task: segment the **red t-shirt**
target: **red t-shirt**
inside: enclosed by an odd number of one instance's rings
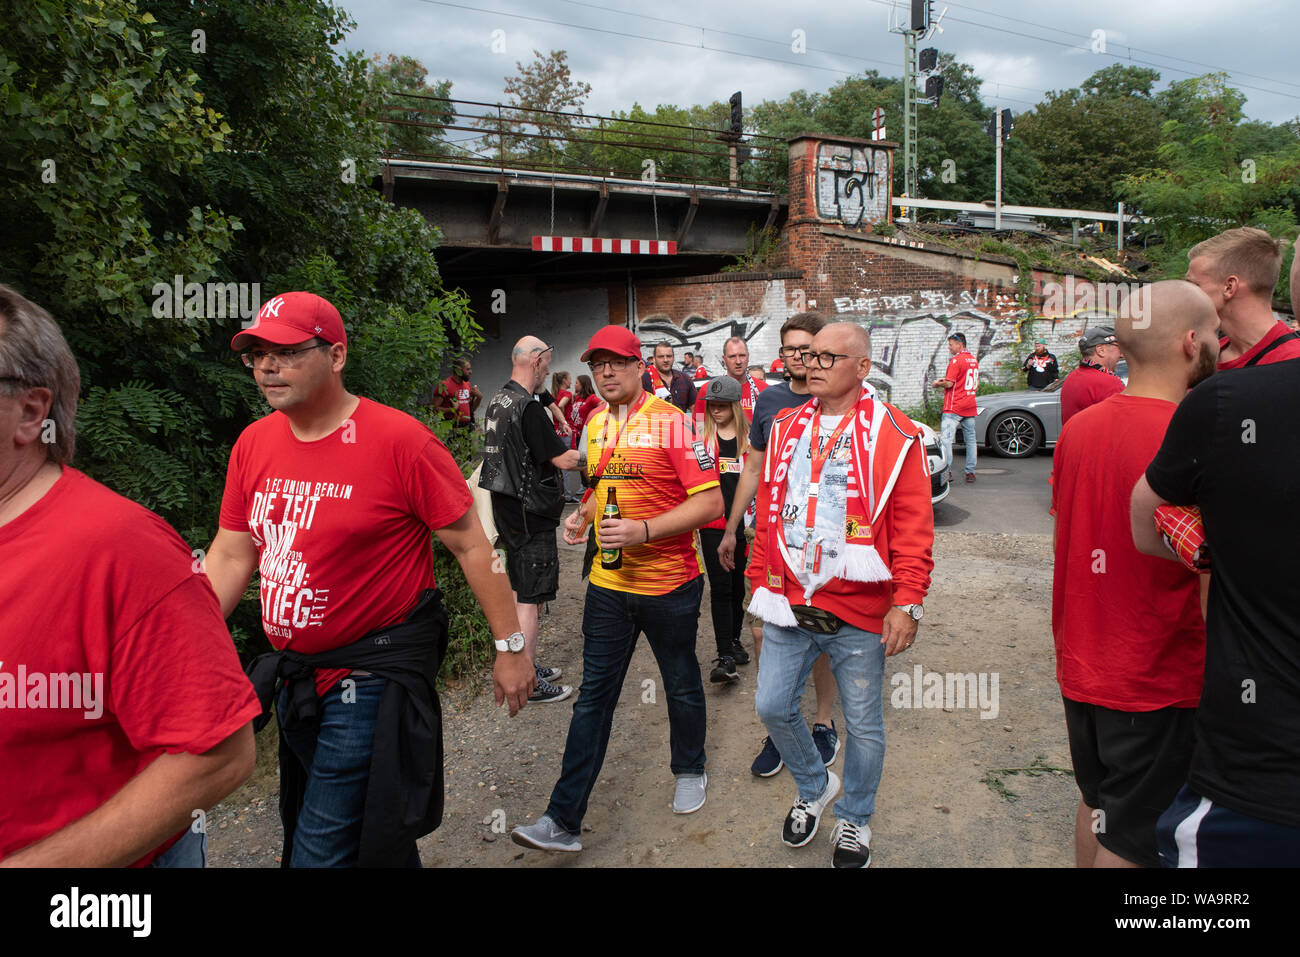
[[[1078,414],[1062,431],[1054,453],[1053,500],[1057,523],[1053,587],[1052,622],[1060,690],[1067,698],[1120,711],[1140,712],[1169,707],[1195,707],[1200,697],[1204,672],[1205,628],[1200,608],[1198,577],[1178,563],[1138,553],[1132,541],[1128,505],[1132,490],[1160,447],[1176,404],[1156,399],[1117,395]]]
[[[582,428],[593,413],[603,402],[599,395],[594,394],[586,397],[580,402],[576,399],[570,403],[568,418],[572,428],[571,443],[571,448],[576,450],[578,447]]]
[[[741,386],[742,390],[741,406],[744,412],[752,421],[753,409],[760,392],[766,387],[766,383],[761,384],[747,373]],[[707,411],[707,404],[704,391],[700,391],[694,410],[696,416],[703,416]]]
[[[286,415],[276,411],[246,428],[231,452],[219,526],[237,532],[250,532],[258,550],[263,627],[272,646],[312,654],[348,645],[369,631],[400,621],[414,606],[422,589],[434,587],[430,531],[456,522],[472,505],[469,487],[448,451],[425,425],[399,411],[362,397],[351,419],[328,437],[306,443],[294,436]],[[349,671],[318,670],[317,689],[321,695]]]
[[[954,413],[964,417],[977,415],[976,395],[979,379],[979,369],[977,359],[968,351],[963,350],[952,357],[943,378],[954,383],[952,387],[944,390],[942,413]]]
[[[1245,367],[1253,358],[1275,340],[1291,332],[1285,323],[1278,321],[1261,340],[1245,353],[1235,359],[1218,362],[1218,370],[1223,371]],[[1300,339],[1293,339],[1272,349],[1255,364],[1261,365],[1284,361],[1295,358],[1300,358]],[[1231,340],[1225,337],[1220,339],[1220,348],[1225,349]]]
[[[1079,412],[1124,390],[1123,381],[1117,376],[1099,367],[1081,364],[1065,378],[1061,388],[1060,405],[1061,421],[1063,425]]]
[[[458,381],[454,376],[450,376],[440,384],[439,393],[450,400],[455,420],[465,422],[472,421],[471,384],[470,380]]]
[[[163,753],[203,753],[222,742],[262,712],[241,666],[212,589],[192,551],[160,517],[71,468],[65,468],[59,480],[40,500],[0,530],[0,606],[3,610],[0,650],[0,859],[41,839],[97,809]],[[175,842],[180,833],[135,863],[145,866]]]
[[[777,358],[772,363],[769,370],[770,374],[784,374],[785,370],[785,365],[783,359]]]
[[[700,380],[710,378],[710,374],[702,365],[695,368],[693,376],[693,379],[697,381]]]
[[[556,406],[562,409],[562,414],[567,419],[567,414],[574,404],[572,391],[567,390],[561,390],[555,397]],[[556,434],[564,438],[563,433],[560,431],[559,424],[555,423]],[[569,399],[568,405],[563,404],[565,397]]]

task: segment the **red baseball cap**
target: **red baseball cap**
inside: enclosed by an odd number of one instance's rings
[[[603,350],[611,352],[617,355],[640,360],[643,346],[637,336],[624,326],[611,324],[605,326],[592,337],[586,350],[581,357],[581,362],[587,362],[594,352]]]
[[[298,291],[277,295],[263,304],[253,325],[237,333],[231,340],[231,348],[240,352],[253,336],[278,345],[293,345],[318,337],[331,344],[348,342],[339,312],[329,301],[315,294]]]

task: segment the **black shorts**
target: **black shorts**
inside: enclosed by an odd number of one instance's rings
[[[1101,846],[1130,862],[1149,867],[1160,867],[1155,823],[1187,781],[1193,744],[1195,708],[1166,708],[1148,712],[1125,712],[1063,698],[1070,750],[1076,781],[1086,806],[1102,813],[1094,816],[1093,827]]]
[[[549,527],[530,536],[520,545],[515,545],[503,535],[499,541],[506,552],[506,569],[512,589],[516,592],[517,600],[524,604],[541,604],[555,599],[558,591],[558,550],[555,527]]]

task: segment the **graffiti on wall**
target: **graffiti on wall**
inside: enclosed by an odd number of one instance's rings
[[[888,218],[890,198],[889,168],[890,150],[821,142],[817,147],[816,176],[817,211],[820,217],[839,221],[851,228],[863,222],[874,223]]]
[[[868,379],[888,401],[904,409],[937,404],[942,398],[929,384],[945,372],[949,357],[947,337],[957,331],[966,336],[968,347],[981,363],[981,380],[1002,385],[1015,380],[1020,357],[1030,351],[1034,340],[1042,337],[1061,361],[1075,351],[1085,320],[1078,318],[1030,318],[1016,305],[1014,296],[981,289],[954,293],[923,289],[906,296],[871,295],[872,290],[855,290],[853,295],[833,298],[832,303],[838,318],[863,324],[872,336],[872,369]],[[637,332],[647,349],[656,341],[669,341],[679,348],[702,354],[706,368],[714,374],[721,373],[723,345],[730,336],[741,336],[748,344],[751,363],[768,367],[777,356],[781,323],[798,311],[781,280],[773,280],[756,314],[711,318],[692,316],[678,326],[669,317],[657,316],[638,324]]]

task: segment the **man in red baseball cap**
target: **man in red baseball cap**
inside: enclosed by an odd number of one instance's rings
[[[507,701],[512,715],[522,707],[536,682],[505,575],[493,574],[494,553],[474,512],[468,487],[450,453],[425,425],[400,411],[349,393],[342,383],[348,344],[340,313],[326,300],[308,292],[289,292],[265,302],[254,324],[231,339],[274,412],[246,428],[231,452],[217,535],[208,552],[205,568],[226,617],[237,607],[255,569],[259,572],[263,629],[277,651],[256,660],[250,670],[267,718],[274,697],[281,733],[281,807],[285,830],[284,861],[290,866],[419,866],[415,840],[438,826],[443,794],[440,714],[434,683],[447,644],[447,616],[432,572],[431,531],[455,554],[497,640],[494,680],[497,704]]]
[[[587,453],[592,489],[563,525],[566,544],[584,540],[588,523],[616,502],[618,517],[604,516],[595,531],[601,557],[591,570],[583,617],[583,682],[570,724],[561,771],[545,813],[533,824],[514,828],[511,839],[522,846],[555,851],[580,852],[582,822],[607,749],[614,712],[636,641],[643,631],[661,669],[670,728],[670,767],[675,777],[674,812],[686,815],[705,803],[705,701],[695,646],[703,580],[693,531],[722,515],[723,503],[717,470],[704,442],[696,438],[691,418],[668,402],[644,391],[642,345],[630,330],[609,324],[596,333],[582,357],[608,407],[594,413],[587,425]]]

